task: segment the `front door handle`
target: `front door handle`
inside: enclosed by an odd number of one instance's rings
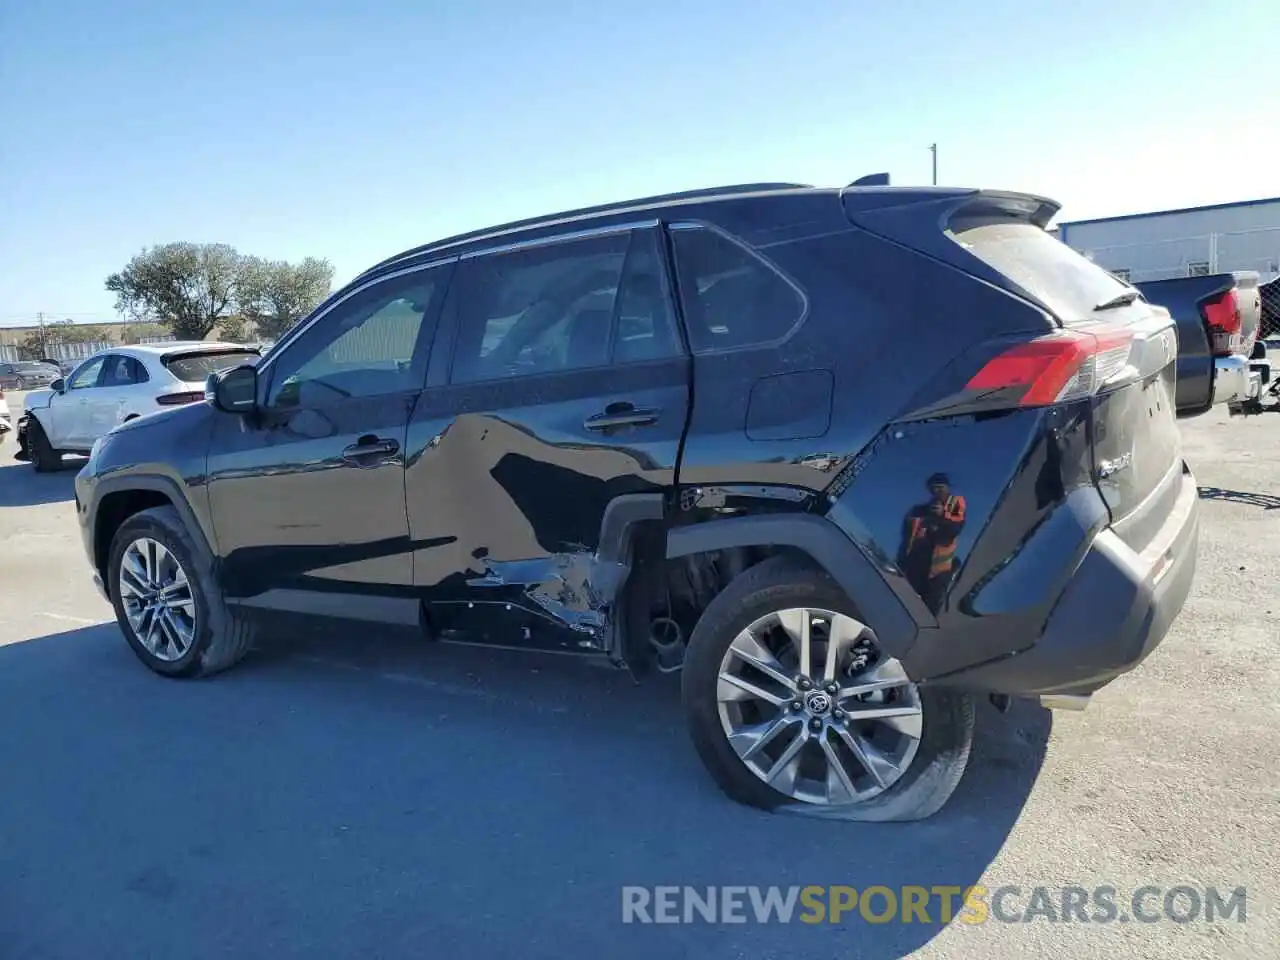
[[[342,456],[344,460],[359,465],[372,465],[376,462],[388,459],[396,454],[400,450],[400,445],[396,440],[371,436],[360,437],[358,442],[347,447],[343,451]]]
[[[604,412],[588,418],[584,423],[584,427],[589,430],[606,430],[629,426],[646,426],[656,423],[661,413],[659,408],[636,408],[632,404],[623,402],[609,405]]]

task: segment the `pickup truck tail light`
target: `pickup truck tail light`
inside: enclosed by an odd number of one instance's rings
[[[1241,305],[1236,290],[1232,289],[1203,303],[1200,308],[1209,333],[1212,353],[1216,356],[1227,356],[1243,350]]]
[[[1123,331],[1092,333],[1077,331],[1063,331],[1029,340],[1007,349],[987,362],[966,384],[967,391],[1007,392],[1009,402],[1021,407],[1043,406],[1091,396],[1102,386],[1112,381],[1128,367],[1133,343],[1131,334]]]
[[[198,391],[190,391],[166,394],[160,395],[156,397],[157,403],[162,406],[180,405],[185,404],[204,401],[205,397],[204,390]]]

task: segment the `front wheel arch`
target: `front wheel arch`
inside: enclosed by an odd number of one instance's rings
[[[169,506],[175,509],[196,546],[212,563],[215,554],[203,527],[177,483],[168,477],[147,474],[127,476],[99,480],[95,491],[92,523],[95,565],[100,575],[107,577],[107,560],[113,538],[120,525],[140,511],[156,506]]]

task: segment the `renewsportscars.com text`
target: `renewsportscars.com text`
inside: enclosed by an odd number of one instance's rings
[[[1137,923],[1246,922],[1247,895],[1244,886],[1221,892],[1217,888],[1182,885],[1169,887],[1145,886],[1129,892],[1110,886],[997,886],[870,886],[860,890],[850,886],[722,886],[718,887],[632,886],[622,887],[622,918],[624,923],[799,923],[814,924],[851,922],[884,923],[987,923]]]

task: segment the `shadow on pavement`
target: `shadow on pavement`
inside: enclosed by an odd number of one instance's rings
[[[1210,486],[1200,486],[1198,489],[1199,497],[1203,499],[1231,502],[1260,507],[1266,510],[1280,509],[1280,496],[1269,494],[1228,490]]]
[[[66,466],[62,471],[38,475],[28,463],[12,460],[12,454],[17,445],[7,442],[4,447],[0,447],[0,507],[18,507],[68,501],[74,499],[74,479],[83,463],[83,459],[66,457]]]
[[[524,958],[904,957],[944,929],[934,904],[929,924],[868,923],[853,912],[838,924],[758,923],[733,924],[624,925],[621,888],[628,885],[967,886],[979,880],[1012,829],[1040,770],[1051,725],[1046,710],[1017,706],[1005,718],[984,707],[971,768],[949,806],[928,822],[884,825],[841,824],[765,814],[729,802],[704,774],[684,731],[673,677],[635,684],[628,675],[573,660],[345,634],[276,638],[233,672],[202,682],[166,681],[144,670],[110,623],[0,647],[0,823],[9,827],[0,875],[0,941],[19,956],[137,957],[146,955],[316,957],[520,956]]]

